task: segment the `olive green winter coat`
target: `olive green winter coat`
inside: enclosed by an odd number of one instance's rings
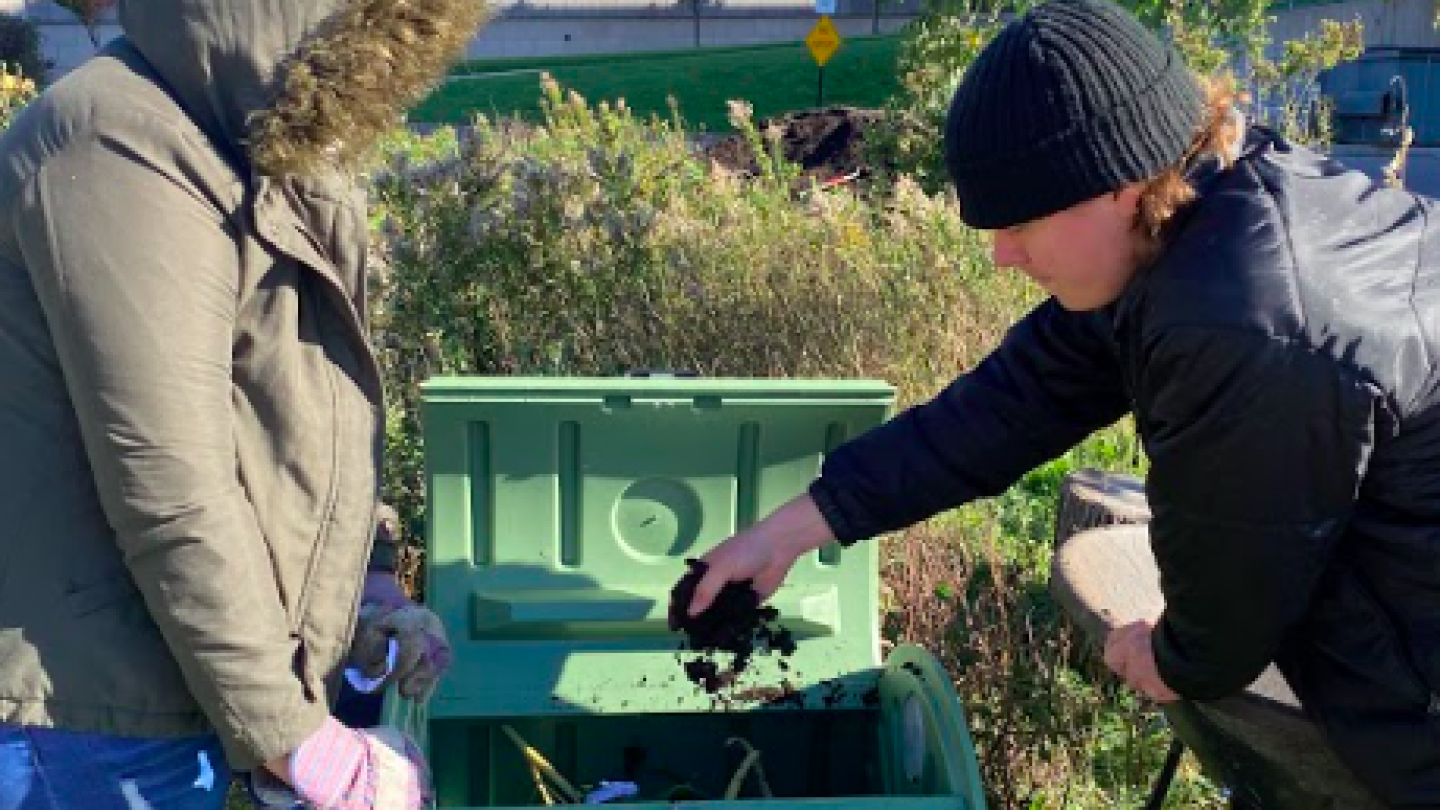
[[[479,0],[121,0],[123,38],[49,88],[0,139],[0,572],[0,721],[124,735],[166,736],[218,731],[233,767],[243,770],[291,750],[322,722],[337,665],[346,651],[371,538],[381,456],[381,382],[364,324],[366,223],[362,191],[345,172],[475,31]]]

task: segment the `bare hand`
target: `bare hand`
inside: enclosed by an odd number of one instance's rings
[[[778,589],[796,560],[803,554],[833,541],[834,536],[809,495],[805,494],[793,499],[759,523],[731,537],[702,557],[707,566],[706,573],[697,586],[688,611],[690,617],[704,612],[727,583],[749,581],[763,603]]]
[[[1110,631],[1106,639],[1103,656],[1106,665],[1130,687],[1161,704],[1177,701],[1180,696],[1165,684],[1158,671],[1151,637],[1154,627],[1151,622],[1140,620]]]

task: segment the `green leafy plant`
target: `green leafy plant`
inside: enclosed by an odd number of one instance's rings
[[[1258,119],[1272,126],[1292,139],[1305,142],[1327,144],[1331,137],[1331,105],[1318,93],[1318,78],[1323,71],[1359,57],[1364,49],[1363,27],[1360,21],[1341,22],[1327,19],[1320,21],[1320,28],[1299,39],[1285,42],[1278,60],[1259,59],[1253,65],[1249,79]]]
[[[1210,77],[1230,76],[1250,99],[1245,109],[1252,120],[1274,127],[1293,140],[1310,143],[1326,143],[1330,134],[1329,108],[1318,92],[1319,73],[1358,56],[1363,48],[1362,23],[1324,20],[1316,30],[1299,39],[1279,44],[1278,56],[1267,32],[1269,0],[1219,0],[1210,4],[1174,0],[1120,0],[1140,18],[1173,42],[1195,72]],[[898,59],[900,91],[886,104],[887,127],[870,141],[871,162],[895,174],[909,175],[931,192],[942,189],[946,181],[940,136],[950,100],[965,71],[1005,21],[1034,4],[1028,0],[998,6],[985,0],[951,0],[933,4],[907,28]]]
[[[897,59],[899,91],[884,106],[885,124],[867,138],[866,146],[871,164],[881,168],[892,177],[905,174],[931,193],[943,189],[947,177],[940,146],[945,116],[952,94],[969,66],[1006,20],[1008,8],[987,0],[948,0],[931,4],[926,11],[908,25]],[[1016,12],[1031,4],[1026,0]]]

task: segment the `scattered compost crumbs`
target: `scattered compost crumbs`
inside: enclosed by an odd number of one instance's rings
[[[687,615],[695,590],[708,567],[701,560],[686,559],[690,571],[672,588],[669,609],[669,627],[686,635],[680,649],[698,653],[698,657],[681,661],[686,677],[709,693],[714,694],[734,685],[739,675],[747,669],[754,655],[776,653],[788,657],[794,653],[796,645],[791,632],[776,623],[779,617],[776,608],[760,605],[758,596],[749,581],[726,584],[708,609],[695,617]],[[746,690],[753,694],[768,694],[774,689],[772,699],[792,692],[787,683],[776,687],[760,687],[756,690]],[[719,652],[732,656],[728,668],[724,667]]]

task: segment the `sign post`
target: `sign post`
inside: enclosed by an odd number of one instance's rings
[[[817,10],[821,11],[820,19],[805,40],[818,68],[817,106],[823,106],[823,89],[824,67],[840,46],[841,39],[828,13],[822,9],[833,11],[836,5],[836,0],[816,0]]]

